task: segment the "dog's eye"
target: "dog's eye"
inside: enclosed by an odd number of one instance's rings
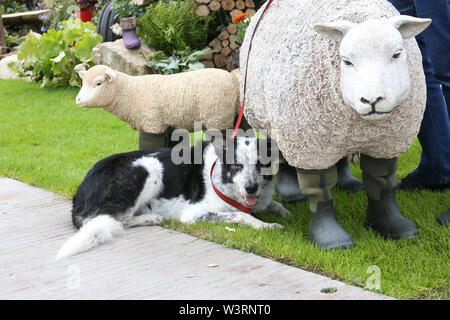
[[[258,159],[258,162],[256,164],[257,167],[269,167],[271,166],[271,162],[264,164],[260,161]]]

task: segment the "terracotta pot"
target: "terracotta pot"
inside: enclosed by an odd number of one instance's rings
[[[91,21],[92,17],[92,11],[80,11],[77,15],[83,22],[87,22]]]

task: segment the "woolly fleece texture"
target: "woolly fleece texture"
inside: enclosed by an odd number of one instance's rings
[[[358,113],[344,103],[340,89],[340,69],[339,42],[331,40],[314,32],[313,26],[318,23],[326,23],[342,19],[356,23],[360,23],[370,18],[388,18],[399,14],[391,4],[382,0],[285,0],[273,2],[260,23],[252,44],[248,67],[245,117],[253,128],[266,129],[277,142],[283,155],[290,165],[305,169],[325,169],[330,167],[343,157],[355,153],[361,153],[377,158],[392,158],[397,157],[408,149],[419,130],[425,106],[426,90],[420,51],[414,38],[404,40],[404,46],[407,54],[411,85],[410,94],[389,117],[378,121],[369,121],[362,119]],[[244,75],[250,36],[247,36],[241,49],[241,71]],[[251,34],[265,6],[256,13],[247,31],[247,35]],[[243,86],[241,82],[241,98],[243,95]]]
[[[83,76],[83,87],[78,96],[83,96],[86,91],[93,97],[81,107],[101,107],[124,121],[128,122],[133,129],[150,133],[162,133],[170,126],[187,129],[192,132],[194,121],[201,121],[206,129],[212,128],[221,130],[233,127],[236,114],[240,110],[239,93],[239,84],[237,78],[227,71],[216,69],[203,69],[190,72],[171,75],[154,75],[132,76],[113,70],[106,66],[100,65],[90,68]],[[95,81],[103,78],[103,83],[97,87]],[[109,72],[113,72],[113,77],[104,76]]]

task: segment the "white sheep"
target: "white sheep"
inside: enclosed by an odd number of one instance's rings
[[[154,75],[132,76],[114,70],[104,65],[97,65],[86,71],[78,72],[83,81],[82,87],[76,98],[77,106],[92,108],[100,107],[115,115],[120,119],[129,123],[133,129],[150,133],[163,133],[170,126],[186,129],[192,131],[194,127],[194,121],[201,121],[206,129],[217,129],[222,130],[232,127],[237,113],[240,109],[239,94],[239,83],[236,77],[226,71],[217,69],[202,69],[190,72],[171,75]]]
[[[247,30],[240,57],[242,74],[247,71],[247,83],[245,116],[252,127],[266,129],[277,142],[282,153],[289,164],[297,168],[298,179],[303,193],[309,197],[311,214],[309,230],[311,240],[322,248],[344,248],[353,245],[352,238],[338,224],[330,190],[337,182],[336,162],[349,154],[361,153],[361,167],[368,198],[366,225],[384,235],[395,239],[416,237],[417,231],[416,225],[401,215],[395,199],[395,174],[397,167],[397,157],[410,147],[419,130],[426,103],[426,88],[420,51],[414,38],[430,24],[431,20],[401,16],[389,2],[381,0],[284,0],[273,2],[261,21],[254,37],[246,71],[247,53],[254,28],[263,11],[259,9]],[[245,86],[241,82],[241,98]]]
[[[343,157],[355,153],[364,153],[376,158],[394,158],[406,151],[418,133],[425,106],[426,90],[420,52],[413,36],[423,30],[430,22],[403,16],[399,18],[398,13],[390,3],[384,0],[284,0],[274,2],[263,18],[254,37],[248,67],[245,117],[252,127],[269,129],[288,163],[296,167],[306,169],[322,169],[330,167]],[[389,114],[375,114],[365,117],[360,115],[371,111],[371,105],[360,101],[372,100],[380,97],[384,99],[376,105],[380,112],[389,112]],[[246,38],[241,49],[241,74],[244,74],[250,36]],[[247,31],[249,36],[261,14],[262,8],[255,16]],[[372,20],[358,26],[356,24],[371,18],[382,18],[395,17],[390,20]],[[392,24],[397,25],[400,31],[405,30],[403,45],[400,33],[396,34]],[[346,35],[341,43],[317,33],[334,35],[336,40]],[[394,65],[391,58],[402,48],[402,52]],[[339,21],[327,25],[313,26],[333,21]],[[356,67],[344,65],[352,62]]]

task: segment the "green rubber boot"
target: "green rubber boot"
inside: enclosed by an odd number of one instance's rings
[[[296,204],[307,200],[307,197],[302,193],[302,189],[298,182],[296,171],[294,167],[291,167],[281,155],[280,152],[280,163],[275,182],[275,191],[282,200],[295,205]],[[347,192],[354,193],[364,189],[364,184],[352,175],[350,171],[347,157],[344,157],[336,163],[338,179],[337,177],[337,186],[338,188]]]
[[[279,156],[280,162],[275,181],[275,191],[282,200],[294,205],[308,200],[307,196],[303,194],[300,186],[298,182],[297,171],[294,167],[290,166],[282,156],[281,151]]]
[[[337,172],[336,165],[326,170],[307,170],[297,169],[298,180],[303,189],[303,194],[307,196],[310,202],[310,211],[311,217],[309,227],[310,240],[320,248],[329,249],[343,249],[351,247],[354,244],[352,238],[338,223],[332,197],[330,191],[337,181]]]
[[[415,238],[418,233],[416,225],[401,215],[400,211],[396,202],[395,193],[396,180],[395,173],[397,169],[397,159],[378,159],[365,155],[361,155],[360,167],[363,172],[363,181],[367,191],[368,201],[366,226],[376,231],[387,238],[391,238],[396,240],[404,238]]]
[[[149,133],[145,132],[140,132],[139,137],[139,150],[143,151],[147,151],[162,148],[167,148],[169,145],[169,140],[166,132],[158,134]]]
[[[364,189],[364,185],[362,181],[359,180],[352,175],[350,171],[347,157],[344,157],[336,163],[338,174],[337,187],[342,190],[352,193],[354,193]]]

